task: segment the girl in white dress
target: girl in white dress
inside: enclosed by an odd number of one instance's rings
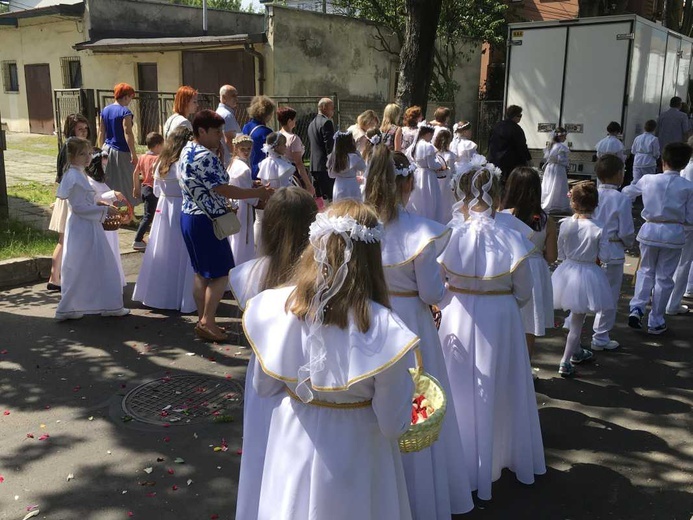
[[[415,184],[415,189],[412,193],[407,206],[408,210],[420,216],[442,223],[446,223],[442,202],[441,192],[438,183],[437,176],[445,170],[446,166],[439,160],[436,149],[431,142],[434,132],[434,127],[425,124],[420,124],[417,139],[406,155],[416,164],[417,168],[414,174]]]
[[[575,185],[570,192],[570,204],[575,213],[571,218],[564,219],[561,224],[558,239],[558,257],[562,262],[552,275],[554,308],[571,311],[568,335],[564,352],[559,368],[559,374],[564,377],[571,377],[575,371],[573,365],[592,360],[594,356],[592,351],[580,348],[580,336],[586,315],[614,308],[614,304],[609,282],[605,273],[599,266],[600,263],[606,264],[610,261],[608,238],[600,226],[591,219],[592,214],[598,203],[598,190],[591,181],[584,181]]]
[[[536,475],[546,472],[539,420],[520,307],[530,300],[532,288],[531,268],[526,260],[534,245],[517,232],[496,222],[494,209],[497,205],[500,191],[500,169],[488,164],[463,173],[459,172],[452,178],[458,201],[450,226],[452,230],[451,239],[439,260],[445,270],[448,292],[441,305],[442,317],[439,333],[451,386],[451,392],[464,448],[472,489],[476,489],[480,500],[491,500],[492,482],[499,478],[504,467],[510,469],[521,483],[532,484]]]
[[[411,516],[397,438],[410,426],[413,383],[407,367],[412,366],[412,350],[419,340],[390,309],[381,262],[380,239],[384,231],[373,208],[350,199],[334,203],[326,212],[318,214],[310,229],[310,245],[302,256],[290,286],[265,291],[249,301],[243,318],[244,327],[256,357],[253,386],[261,397],[277,396],[281,401],[272,414],[265,458],[257,520],[378,520],[387,519],[410,520]]]
[[[450,150],[456,155],[458,163],[466,163],[470,162],[473,156],[477,154],[477,144],[471,140],[472,134],[472,129],[470,121],[461,121],[453,125],[454,138],[450,145]]]
[[[100,314],[104,316],[126,316],[130,310],[123,307],[123,290],[116,262],[102,225],[107,215],[114,215],[118,213],[117,209],[98,196],[90,185],[84,169],[90,162],[92,146],[89,141],[79,138],[73,138],[67,142],[67,154],[70,165],[63,177],[57,191],[57,197],[68,201],[69,211],[66,224],[62,269],[61,299],[58,305],[55,316],[56,320],[79,319],[86,314]]]
[[[356,149],[356,147],[351,132],[335,132],[335,143],[333,152],[329,155],[327,164],[329,177],[335,179],[333,190],[333,201],[337,201],[349,198],[356,200],[362,200],[360,185],[364,179],[363,175],[366,169],[366,163]]]
[[[155,169],[153,190],[158,200],[147,247],[145,251],[132,298],[133,301],[138,301],[151,308],[177,310],[183,313],[191,313],[197,310],[193,295],[194,273],[188,252],[182,235],[180,221],[183,200],[179,180],[178,162],[182,150],[192,137],[192,133],[186,126],[177,126],[167,137]]]
[[[533,285],[530,302],[521,308],[530,360],[532,358],[536,337],[545,335],[546,329],[554,327],[554,316],[553,293],[549,265],[557,260],[557,229],[555,221],[541,209],[541,180],[536,170],[529,167],[519,167],[514,169],[507,180],[503,205],[505,211],[515,216],[531,228],[533,232],[529,238],[535,247],[527,260],[532,273]]]
[[[112,205],[117,200],[123,201],[125,198],[121,193],[113,190],[104,182],[105,176],[103,162],[107,161],[108,156],[103,154],[100,149],[96,148],[92,153],[92,158],[90,163],[85,169],[90,185],[94,190],[98,199],[105,201]],[[122,286],[125,287],[126,283],[120,253],[120,247],[117,230],[104,231],[110,247],[114,255]]]
[[[450,131],[446,128],[441,128],[434,137],[434,145],[438,153],[438,160],[447,168],[437,173],[437,177],[441,195],[441,209],[443,222],[447,223],[452,216],[452,207],[456,201],[453,193],[450,187],[450,177],[454,171],[457,158],[454,152],[450,150],[452,135]]]
[[[263,184],[275,189],[291,186],[293,176],[296,170],[295,166],[284,157],[286,150],[286,139],[284,135],[278,132],[272,132],[267,136],[265,145],[262,148],[262,152],[266,154],[266,158],[261,161],[258,166],[258,178]],[[264,210],[258,208],[255,212],[254,235],[256,256],[260,252],[262,238],[261,234],[262,230],[262,221]]]
[[[404,208],[414,187],[413,170],[407,158],[400,151],[391,156],[387,146],[379,145],[375,149],[366,188],[366,201],[377,209],[385,228],[382,244],[383,265],[393,310],[421,340],[420,345],[424,368],[441,383],[449,400],[443,429],[437,442],[425,450],[402,455],[413,518],[421,520],[449,520],[452,514],[466,513],[473,508],[468,476],[447,374],[440,343],[430,307],[439,303],[445,295],[445,286],[437,259],[450,238],[450,230],[441,224],[407,212]]]
[[[257,199],[244,199],[236,201],[238,207],[237,216],[241,225],[240,231],[228,237],[230,243],[235,265],[239,265],[249,261],[256,257],[253,220],[254,216],[254,206],[258,203]],[[229,183],[235,186],[249,189],[254,187],[249,162],[253,144],[252,137],[242,134],[235,137],[233,141],[234,147],[234,157],[228,168]]]
[[[309,228],[317,213],[318,208],[314,199],[306,190],[296,187],[279,189],[269,200],[266,206],[263,222],[263,233],[266,238],[263,244],[262,256],[233,268],[230,273],[230,283],[239,308],[244,311],[248,301],[262,291],[286,284],[292,276],[294,268],[308,243]],[[283,393],[265,399],[259,397],[253,386],[253,377],[256,357],[252,354],[247,369],[245,384],[243,430],[243,455],[241,462],[236,518],[240,520],[257,518],[264,461],[270,422],[273,410],[281,401]]]
[[[567,137],[567,133],[564,129],[559,127],[553,132],[552,141],[544,150],[544,158],[546,162],[544,169],[542,184],[541,205],[545,212],[550,213],[570,213],[570,204],[568,198],[568,181],[567,172],[569,164],[569,159],[570,149],[564,143]]]

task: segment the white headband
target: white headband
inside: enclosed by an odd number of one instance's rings
[[[402,168],[395,168],[395,173],[398,177],[399,176],[407,177],[416,170],[416,166],[413,164],[409,164],[409,165]]]
[[[453,126],[453,132],[455,132],[455,133],[459,131],[465,130],[471,127],[471,122],[467,122],[461,125],[460,125],[456,122]]]
[[[352,132],[344,131],[336,131],[334,134],[333,138],[335,141],[339,138],[338,137],[350,135],[349,136],[353,135],[350,133]]]
[[[474,171],[471,183],[471,191],[473,196],[473,200],[483,200],[490,208],[493,204],[493,200],[489,194],[493,181],[494,177],[500,179],[502,173],[501,169],[486,160],[485,156],[478,154],[474,155],[469,163],[458,165],[455,173],[452,177],[450,183],[450,187],[459,201],[452,206],[454,211],[465,205],[466,193],[460,189],[459,182],[462,176],[467,175]],[[481,188],[480,193],[476,186],[476,179],[484,170],[490,173],[489,179]]]
[[[338,216],[340,217],[329,216],[325,213],[318,213],[315,221],[311,224],[309,234],[311,241],[316,240],[331,234],[342,235],[348,233],[351,240],[362,241],[368,243],[380,242],[384,229],[381,223],[374,227],[368,227],[358,223],[352,216]]]
[[[368,139],[373,146],[374,146],[378,145],[381,141],[382,139],[380,134],[375,134],[370,138]]]

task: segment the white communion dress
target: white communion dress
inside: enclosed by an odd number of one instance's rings
[[[429,306],[440,303],[445,294],[445,286],[437,258],[448,242],[451,230],[436,222],[411,214],[400,208],[398,217],[387,223],[381,243],[384,272],[390,293],[390,300],[393,310],[419,338],[424,370],[440,382],[448,398],[448,407],[439,439],[431,447],[415,453],[407,453],[402,456],[413,518],[417,520],[449,520],[452,514],[462,514],[474,509],[463,449],[446,369],[439,338]]]
[[[455,141],[453,141],[454,145],[454,150],[451,144],[451,151],[455,153],[457,157],[457,161],[460,163],[469,163],[472,159],[477,153],[477,144],[470,140],[465,138],[460,137]]]
[[[408,210],[418,215],[444,224],[448,219],[444,214],[441,193],[437,178],[438,172],[443,166],[437,155],[437,151],[431,143],[420,138],[412,152],[413,157],[417,168],[413,174],[415,186],[407,205]]]
[[[182,199],[177,163],[172,163],[166,177],[160,177],[158,167],[155,172],[153,189],[158,201],[148,241],[137,280],[132,299],[152,308],[159,309],[178,310],[184,313],[195,312],[197,308],[193,296],[194,273],[181,231],[180,222]]]
[[[283,187],[288,187],[292,184],[291,180],[296,169],[293,164],[277,153],[274,149],[270,149],[267,154],[267,157],[259,163],[258,178],[264,184],[276,189]],[[254,238],[256,255],[260,255],[262,238],[261,233],[264,210],[256,210],[255,215],[256,219],[254,225]]]
[[[243,319],[245,330],[257,359],[254,369],[254,387],[260,397],[279,396],[281,402],[273,411],[268,435],[257,520],[377,520],[388,519],[411,520],[411,514],[397,438],[410,426],[413,382],[408,371],[413,362],[411,350],[418,344],[418,339],[389,309],[372,302],[370,306],[371,327],[363,333],[351,319],[346,329],[326,325],[320,329],[326,347],[323,369],[315,365],[317,358],[308,341],[308,325],[284,308],[294,286],[264,291],[249,301]],[[313,400],[306,404],[296,397],[299,368],[307,366]]]
[[[240,232],[229,236],[229,240],[235,265],[239,265],[256,258],[254,234],[253,217],[254,207],[257,203],[258,199],[242,199],[237,201],[238,205],[238,209],[237,216],[241,225]],[[243,160],[237,157],[233,160],[228,169],[229,179],[229,184],[240,188],[249,189],[253,189],[253,181],[249,165]]]
[[[439,157],[449,169],[437,172],[437,177],[441,195],[441,217],[443,223],[447,223],[452,217],[452,206],[457,202],[453,191],[450,185],[451,178],[457,159],[456,155],[451,151],[439,152]]]
[[[593,314],[599,311],[614,309],[614,303],[608,279],[604,270],[596,264],[598,258],[606,265],[610,259],[610,249],[608,238],[599,225],[590,219],[580,219],[573,217],[562,220],[558,238],[558,258],[563,261],[554,272],[552,276],[554,307],[580,314]]]
[[[525,260],[534,246],[516,231],[497,224],[490,212],[480,213],[472,212],[466,222],[462,213],[457,213],[449,225],[452,229],[451,240],[439,260],[445,270],[449,291],[441,304],[442,320],[439,332],[448,373],[472,489],[477,490],[479,499],[490,500],[492,495],[492,482],[499,478],[504,467],[513,471],[520,482],[531,485],[536,475],[546,473],[541,432],[522,319],[519,307],[529,300],[533,284],[529,265]]]
[[[356,153],[350,153],[348,156],[348,166],[345,170],[338,172],[331,167],[328,172],[329,177],[335,179],[333,190],[333,202],[344,199],[349,198],[359,201],[362,201],[362,195],[361,188],[356,176],[364,175],[367,165],[360,155]]]
[[[570,149],[563,143],[555,142],[547,153],[545,152],[544,157],[546,161],[543,174],[542,184],[541,203],[542,209],[548,213],[554,213],[558,212],[567,213],[571,213],[570,202],[568,196],[569,187],[568,182],[567,171],[569,164],[569,159]]]
[[[115,258],[102,225],[107,215],[108,207],[97,205],[97,201],[102,200],[90,184],[86,172],[70,165],[57,189],[57,197],[68,201],[69,209],[66,223],[61,276],[61,298],[56,311],[56,319],[70,313],[97,314],[104,312],[116,312],[123,308],[123,287]]]
[[[121,285],[125,288],[126,284],[120,253],[120,247],[117,230],[105,231],[106,236],[110,247],[113,252],[116,262],[121,281]],[[97,181],[90,177],[87,179],[94,190],[98,199],[111,203],[111,204],[117,200],[115,193],[106,183]]]
[[[240,475],[236,512],[236,519],[241,520],[257,518],[264,462],[270,423],[273,410],[281,401],[282,393],[266,398],[259,397],[253,385],[253,377],[256,361],[256,354],[251,354],[247,369],[245,383],[243,422],[243,455],[241,459]],[[261,292],[262,283],[265,277],[268,263],[268,257],[261,257],[244,263],[231,269],[229,280],[234,297],[241,311],[245,311],[248,301]]]

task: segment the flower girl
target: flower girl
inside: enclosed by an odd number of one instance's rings
[[[244,311],[248,300],[265,290],[281,286],[287,283],[293,274],[293,269],[308,243],[309,227],[318,212],[316,202],[306,190],[296,187],[280,188],[267,202],[263,222],[263,232],[265,239],[260,257],[234,267],[230,273],[230,284],[239,308]],[[241,460],[241,473],[236,510],[236,516],[239,520],[257,518],[258,507],[269,425],[273,409],[281,400],[281,394],[261,400],[253,386],[253,375],[256,362],[255,356],[251,355],[245,382],[243,432],[243,456]]]
[[[337,131],[334,136],[335,143],[333,152],[329,155],[327,164],[329,177],[335,179],[333,190],[333,201],[349,198],[361,201],[362,197],[359,180],[363,180],[363,176],[367,167],[365,161],[357,151],[352,134],[349,132],[343,132]]]
[[[420,348],[425,370],[441,383],[449,399],[444,426],[438,441],[429,448],[418,452],[404,454],[403,460],[413,518],[421,520],[449,520],[451,515],[465,513],[472,509],[473,505],[462,445],[456,419],[455,410],[451,403],[450,387],[436,327],[429,306],[438,304],[445,295],[445,287],[437,259],[449,240],[450,230],[441,224],[408,212],[404,208],[414,187],[413,170],[407,158],[400,151],[394,154],[394,168],[390,152],[385,145],[375,146],[366,187],[366,201],[377,209],[385,229],[382,241],[383,265],[393,310],[421,340]]]
[[[511,469],[523,484],[533,484],[535,476],[546,472],[539,420],[520,309],[531,298],[532,284],[531,271],[526,259],[534,245],[519,233],[508,227],[498,224],[495,219],[500,191],[500,170],[489,163],[482,166],[471,166],[467,172],[459,170],[452,179],[458,201],[449,226],[452,230],[450,241],[439,260],[445,270],[448,292],[441,305],[442,319],[439,334],[450,380],[452,397],[462,438],[472,489],[476,489],[480,500],[491,500],[492,482],[499,478],[504,467]]]
[[[446,166],[439,160],[436,149],[431,142],[435,129],[425,123],[420,123],[416,141],[407,152],[408,157],[416,164],[417,168],[414,173],[415,189],[412,193],[408,202],[407,209],[420,216],[445,224],[449,220],[445,218],[437,176],[445,170]]]
[[[248,302],[242,322],[257,359],[252,385],[261,397],[277,396],[281,401],[272,414],[267,443],[257,519],[355,520],[412,519],[397,439],[410,426],[413,383],[408,368],[413,360],[410,351],[419,341],[391,311],[381,261],[380,241],[384,231],[373,208],[350,199],[336,202],[326,212],[318,214],[310,229],[310,245],[302,256],[289,286],[266,290]]]
[[[569,159],[570,149],[564,143],[567,137],[566,131],[562,128],[557,128],[553,133],[551,142],[547,146],[544,151],[545,166],[542,183],[541,206],[548,213],[570,213],[570,205],[568,199],[568,182],[567,171],[569,164]]]
[[[240,231],[229,238],[235,265],[240,265],[256,257],[253,220],[254,206],[258,203],[257,199],[242,199],[237,201],[238,209],[237,216],[241,225]],[[233,138],[234,150],[233,160],[228,168],[229,181],[231,185],[249,189],[254,187],[249,161],[252,150],[253,142],[249,136],[242,134]]]

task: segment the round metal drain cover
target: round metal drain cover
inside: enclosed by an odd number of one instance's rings
[[[123,420],[129,421],[133,419],[142,422],[159,425],[182,425],[205,422],[224,422],[228,420],[231,413],[243,408],[243,385],[233,380],[221,380],[201,375],[175,375],[154,380],[143,384],[130,391],[122,401],[122,408],[126,415]]]

